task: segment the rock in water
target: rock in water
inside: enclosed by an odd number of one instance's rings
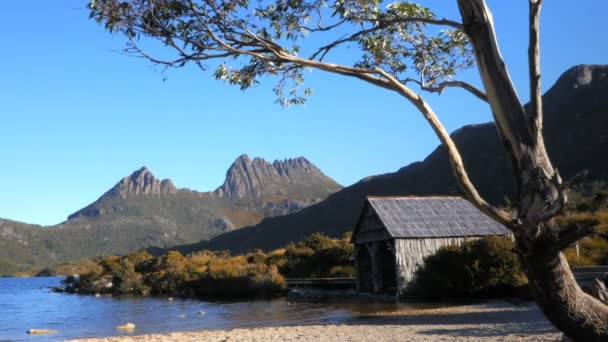
[[[119,330],[126,331],[131,331],[135,330],[135,325],[132,323],[127,323],[124,325],[119,326],[115,329]]]
[[[27,334],[37,335],[44,334],[54,334],[58,332],[57,330],[39,329],[29,329],[27,332]]]

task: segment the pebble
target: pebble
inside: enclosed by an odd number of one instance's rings
[[[135,330],[135,325],[132,323],[127,323],[124,325],[119,326],[115,329],[119,330],[130,331]]]
[[[42,334],[54,334],[58,332],[57,330],[39,329],[29,329],[28,331],[27,329],[27,334],[31,334],[35,335]]]

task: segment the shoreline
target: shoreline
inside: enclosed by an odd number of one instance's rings
[[[404,310],[389,312],[379,312],[361,316],[340,324],[295,325],[196,331],[190,332],[177,332],[154,334],[137,334],[137,330],[131,335],[80,339],[72,341],[89,342],[97,342],[101,341],[118,342],[152,341],[157,342],[174,341],[183,342],[206,341],[360,341],[380,342],[400,340],[409,341],[560,341],[561,335],[544,317],[534,303],[516,305],[505,302],[490,302],[490,303],[431,309]]]

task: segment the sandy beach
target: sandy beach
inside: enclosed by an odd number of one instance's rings
[[[118,342],[145,341],[212,341],[216,342],[225,341],[368,341],[380,342],[391,341],[559,341],[562,337],[543,316],[533,302],[519,305],[502,302],[494,302],[478,305],[466,305],[436,309],[395,311],[391,312],[380,312],[363,316],[340,325],[315,325],[245,328],[226,330],[212,330],[192,332],[180,332],[163,334],[137,335],[137,331],[132,335],[106,338],[84,339],[78,341],[114,341]]]

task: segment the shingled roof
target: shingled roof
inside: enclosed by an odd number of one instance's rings
[[[371,207],[390,237],[395,238],[428,238],[474,236],[499,235],[511,234],[509,230],[480,211],[469,202],[461,197],[409,197],[368,197],[365,209]],[[363,217],[363,212],[355,229],[355,236]]]

